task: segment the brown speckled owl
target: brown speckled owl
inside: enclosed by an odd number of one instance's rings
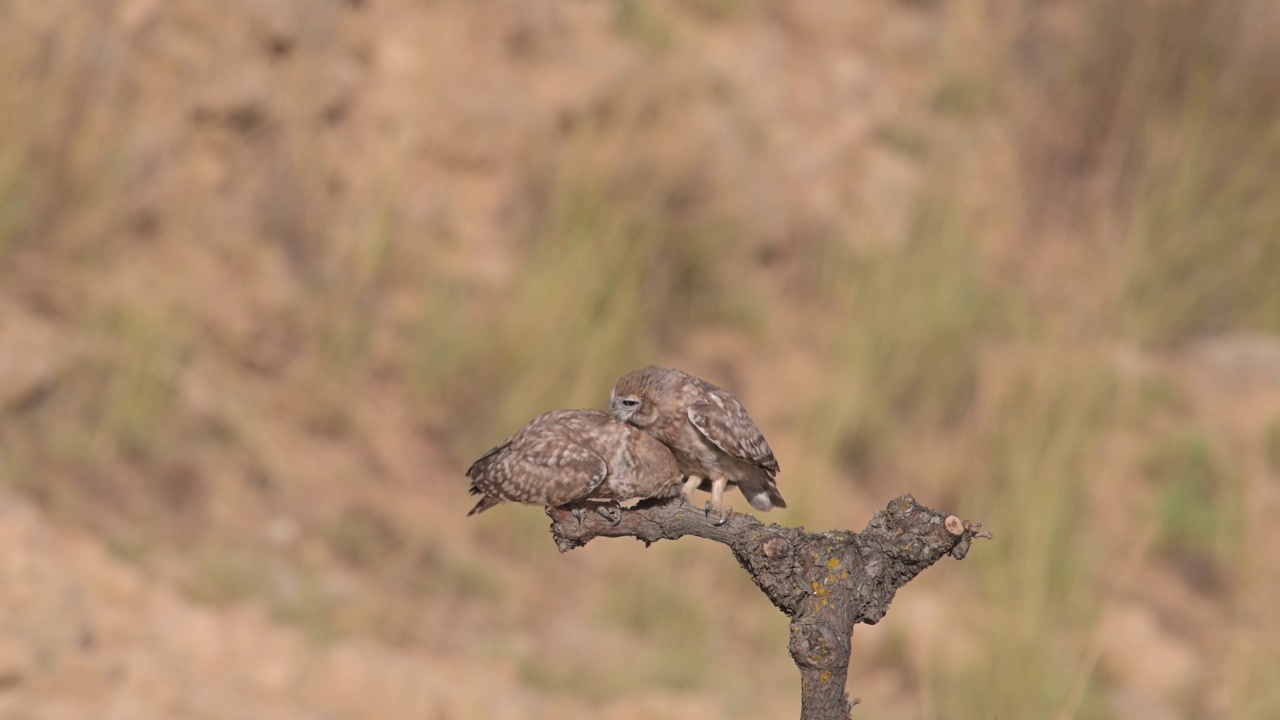
[[[614,417],[647,432],[671,449],[682,472],[687,478],[683,488],[685,497],[709,480],[712,499],[707,505],[708,512],[714,509],[725,519],[730,511],[723,506],[723,494],[729,484],[736,485],[755,509],[762,511],[787,507],[774,482],[780,467],[769,445],[740,402],[726,391],[708,382],[674,369],[651,366],[622,375],[611,394],[611,410]]]
[[[480,513],[503,501],[549,506],[560,506],[577,503],[596,504],[601,513],[615,522],[622,517],[610,515],[599,503],[618,509],[617,501],[639,498],[670,497],[680,490],[680,472],[670,450],[653,438],[597,410],[557,410],[538,416],[502,444],[494,448],[472,464],[466,473],[472,482],[470,493],[483,496],[468,515]]]

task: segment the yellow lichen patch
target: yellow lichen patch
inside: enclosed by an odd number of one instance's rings
[[[840,577],[842,579],[847,579],[848,577],[848,571],[841,570]]]
[[[831,556],[827,562],[827,566],[833,569],[839,567],[841,563],[839,559]]]
[[[824,671],[821,676],[822,682],[830,682],[833,674],[829,671]]]

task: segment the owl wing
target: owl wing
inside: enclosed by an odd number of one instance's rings
[[[608,467],[604,458],[576,440],[571,430],[554,422],[530,424],[506,443],[492,450],[474,463],[466,473],[472,480],[471,492],[515,502],[556,506],[585,498],[601,484],[608,475]]]
[[[773,452],[761,432],[738,401],[726,391],[707,383],[703,389],[707,400],[692,404],[687,411],[688,418],[703,436],[724,452],[732,456],[752,463],[767,471],[771,475],[776,475],[780,469]]]

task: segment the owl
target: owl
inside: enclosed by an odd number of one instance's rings
[[[610,401],[613,416],[650,434],[671,449],[686,480],[682,489],[685,497],[709,481],[712,498],[706,505],[708,515],[713,509],[720,513],[720,522],[726,521],[730,512],[724,507],[723,494],[729,484],[735,484],[755,509],[762,511],[787,507],[774,482],[780,467],[769,445],[740,402],[726,391],[706,381],[677,370],[652,366],[628,373],[620,378],[612,391]]]
[[[577,512],[589,505],[616,524],[622,519],[619,501],[637,498],[674,497],[680,489],[681,473],[671,451],[658,440],[597,410],[557,410],[540,415],[508,439],[475,461],[466,472],[471,481],[470,494],[483,496],[468,515],[478,514],[504,501],[550,506],[577,505]]]

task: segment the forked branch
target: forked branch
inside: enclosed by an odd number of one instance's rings
[[[724,525],[714,525],[703,510],[684,503],[681,499],[647,500],[623,512],[617,526],[595,512],[575,515],[565,509],[549,508],[552,535],[562,553],[581,546],[598,537],[635,537],[647,545],[659,540],[673,540],[690,534],[728,545],[739,562],[774,605],[791,618],[790,653],[801,673],[802,720],[848,720],[851,705],[845,690],[853,628],[857,623],[874,624],[884,616],[897,590],[946,554],[962,560],[974,538],[992,536],[955,516],[938,513],[906,495],[891,501],[884,510],[876,513],[862,532],[841,531],[815,532],[761,523],[750,515],[734,513]]]

